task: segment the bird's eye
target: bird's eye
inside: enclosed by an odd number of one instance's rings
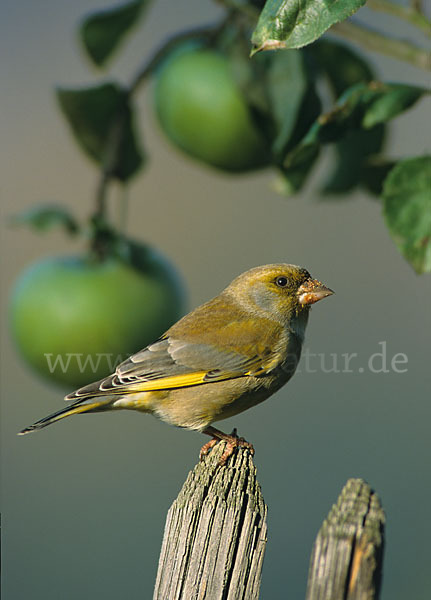
[[[289,281],[287,277],[284,276],[280,276],[276,278],[275,282],[277,286],[281,288],[285,288],[288,285]]]

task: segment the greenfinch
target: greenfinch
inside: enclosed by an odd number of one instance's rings
[[[89,384],[66,396],[73,404],[38,421],[20,432],[24,434],[40,429],[71,415],[123,409],[130,409],[152,414],[171,425],[199,431],[214,438],[204,446],[200,454],[205,454],[219,439],[228,442],[222,459],[223,463],[237,445],[253,447],[242,438],[226,434],[211,426],[212,423],[235,415],[267,399],[291,378],[298,364],[311,305],[334,292],[312,277],[306,269],[291,264],[271,264],[254,268],[240,275],[216,297],[184,316],[156,341],[118,365],[115,373],[99,381]]]

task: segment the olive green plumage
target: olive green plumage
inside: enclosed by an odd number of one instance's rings
[[[178,321],[158,340],[120,364],[113,375],[88,385],[68,395],[65,399],[74,401],[68,407],[41,420],[19,433],[24,434],[44,427],[67,416],[80,413],[124,409],[131,409],[152,414],[171,424],[212,434],[217,430],[209,427],[211,423],[234,415],[266,399],[290,379],[298,363],[311,304],[333,293],[318,281],[313,279],[305,269],[290,264],[273,264],[254,268],[239,276],[215,298],[199,307]]]

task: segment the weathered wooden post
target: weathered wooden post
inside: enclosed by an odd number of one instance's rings
[[[256,470],[249,450],[240,448],[229,459],[226,466],[219,467],[218,462],[226,445],[221,441],[190,473],[178,496],[171,506],[167,516],[153,600],[258,600],[263,560],[267,539],[267,528],[266,519],[267,511],[256,476]]]
[[[190,473],[179,494],[168,511],[153,600],[258,600],[263,560],[267,539],[267,507],[264,503],[250,452],[240,447],[222,468],[218,462],[226,445],[221,441]],[[380,586],[383,558],[383,532],[385,517],[377,495],[362,479],[349,479],[343,489],[338,500],[323,523],[314,544],[310,562],[306,600],[377,600]],[[280,590],[280,597],[289,599],[289,590]]]
[[[338,500],[323,523],[315,541],[310,562],[306,600],[374,600],[378,598],[381,579],[384,540],[383,531],[385,517],[377,495],[362,479],[349,479],[343,489]]]

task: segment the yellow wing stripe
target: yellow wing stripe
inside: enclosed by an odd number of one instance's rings
[[[124,386],[125,387],[119,386],[116,390],[115,388],[109,391],[119,391],[127,393],[162,390],[167,389],[187,387],[197,385],[204,383],[205,377],[208,371],[200,371],[202,372],[197,372],[172,376],[150,381],[144,381],[137,383]]]
[[[250,371],[242,373],[237,373],[229,372],[219,373],[207,379],[208,371],[203,371],[165,377],[159,379],[128,384],[104,390],[103,391],[107,393],[123,393],[123,394],[140,392],[164,390],[178,388],[188,387],[192,386],[235,378],[243,376],[254,376],[263,374],[267,372],[267,368],[262,367],[254,371]]]

